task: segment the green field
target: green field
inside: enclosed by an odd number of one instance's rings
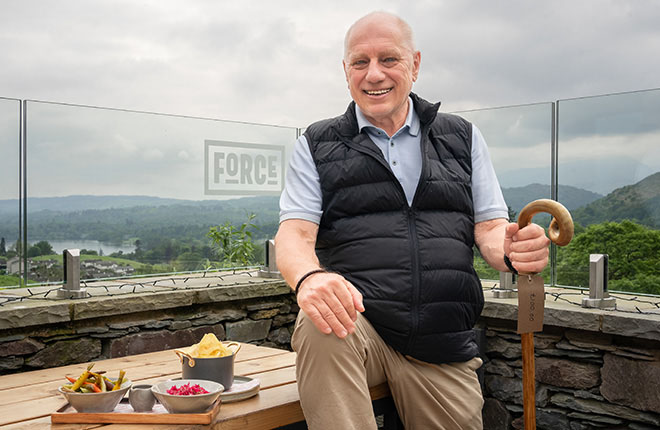
[[[16,276],[8,275],[0,275],[0,287],[17,286],[20,284],[20,278]]]

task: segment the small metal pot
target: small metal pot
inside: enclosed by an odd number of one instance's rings
[[[229,389],[232,385],[234,376],[234,363],[235,357],[241,345],[236,342],[229,342],[224,345],[229,348],[237,347],[230,356],[221,357],[201,358],[190,357],[189,355],[177,352],[182,364],[182,375],[183,379],[197,379],[214,381],[223,385],[225,391]]]

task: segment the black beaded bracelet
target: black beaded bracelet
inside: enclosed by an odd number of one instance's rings
[[[303,281],[307,279],[310,276],[317,273],[322,273],[327,271],[323,269],[315,269],[308,272],[301,277],[297,283],[295,287],[295,293],[297,296],[300,286],[302,285]]]
[[[507,267],[510,271],[512,273],[516,275],[518,275],[518,271],[515,269],[507,255],[505,253],[504,258],[504,262]]]

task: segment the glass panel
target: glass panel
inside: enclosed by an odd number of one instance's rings
[[[510,217],[514,220],[521,208],[531,201],[541,198],[550,198],[552,131],[552,103],[535,104],[457,112],[456,113],[468,120],[478,127],[487,142],[491,158],[505,199],[509,207]],[[480,257],[475,259],[475,267],[481,278],[490,279],[499,279],[499,273],[489,267]],[[542,224],[549,222],[547,217],[538,216],[533,221]],[[549,271],[545,275],[546,280],[550,280]]]
[[[559,101],[558,160],[559,201],[566,203],[571,192],[579,197],[580,207],[572,211],[576,227],[576,237],[569,246],[558,253],[558,283],[589,287],[589,254],[609,254],[609,289],[660,294],[660,155],[660,89],[637,92]]]
[[[19,198],[20,110],[20,100],[0,98],[0,185],[0,235],[0,287],[20,285],[20,261],[16,249],[19,238]]]
[[[32,261],[31,278],[36,281],[61,281],[61,251],[66,248],[84,249],[81,259],[81,277],[86,279],[179,271],[203,270],[207,268],[263,264],[263,241],[274,236],[278,223],[278,200],[289,155],[296,137],[295,128],[37,102],[30,101],[27,108],[28,202],[28,239]],[[221,250],[207,235],[212,226],[218,226],[216,238],[228,246]],[[240,240],[244,231],[250,231],[256,250],[250,253],[250,242]],[[242,224],[255,224],[242,229]]]

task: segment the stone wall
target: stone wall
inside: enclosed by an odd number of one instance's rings
[[[624,429],[639,430],[660,428],[660,342],[656,341],[560,327],[544,326],[544,333],[535,333],[536,403],[537,428],[557,430]],[[485,318],[480,322],[486,332],[484,375],[484,429],[491,430],[523,429],[522,384],[522,366],[520,336],[515,333],[515,322]]]
[[[282,281],[251,279],[246,284],[232,283],[201,288],[74,300],[53,300],[13,302],[0,307],[0,373],[12,373],[186,346],[199,342],[204,333],[213,332],[222,340],[234,340],[288,349],[298,307],[290,290]],[[535,334],[537,401],[537,429],[560,430],[624,429],[639,430],[660,428],[660,315],[582,309],[574,304],[546,301],[544,332]],[[522,429],[522,368],[520,338],[515,332],[517,309],[515,299],[495,299],[486,291],[486,302],[478,327],[481,334],[484,365],[481,370],[484,396],[484,429],[489,430]]]
[[[142,311],[135,305],[141,301],[137,296],[126,296],[122,298],[113,298],[114,306],[119,305],[119,311],[110,316],[101,310],[108,308],[102,300],[95,302],[99,317],[93,317],[90,309],[85,309],[85,318],[68,318],[62,322],[31,324],[40,321],[39,315],[45,312],[41,306],[36,310],[27,307],[23,316],[11,315],[23,322],[26,326],[0,329],[0,374],[6,374],[53,367],[188,346],[198,342],[205,333],[214,333],[219,339],[246,342],[278,348],[290,349],[290,340],[298,308],[288,288],[280,282],[279,288],[252,286],[243,288],[253,297],[233,299],[225,295],[217,302],[198,303],[194,300],[176,307],[177,300],[170,300],[169,304]],[[158,299],[152,294],[153,301],[167,303],[167,295]],[[61,302],[55,300],[53,307],[61,306]],[[125,312],[121,311],[122,300],[125,305]],[[189,294],[198,294],[190,290]]]

